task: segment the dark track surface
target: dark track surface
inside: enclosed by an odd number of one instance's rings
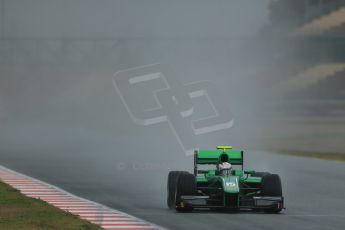
[[[177,213],[167,209],[165,204],[166,190],[165,182],[167,169],[161,165],[133,166],[135,170],[125,170],[129,163],[123,163],[112,169],[105,166],[97,170],[88,166],[87,159],[67,158],[54,159],[53,157],[45,157],[38,161],[29,160],[29,156],[23,157],[16,157],[2,154],[0,160],[3,165],[61,187],[73,193],[124,211],[170,229],[290,229],[344,229],[345,223],[345,168],[343,163],[278,155],[268,153],[257,152],[246,154],[246,160],[248,168],[254,168],[279,173],[282,178],[284,195],[286,199],[286,210],[277,215],[245,212],[239,213],[219,213],[206,211],[183,214]],[[145,177],[150,177],[150,181],[144,182]],[[60,164],[64,159],[64,167]],[[269,159],[268,163],[264,159]]]

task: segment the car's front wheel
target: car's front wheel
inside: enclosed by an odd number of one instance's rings
[[[191,211],[194,209],[193,208],[185,204],[181,205],[181,196],[196,195],[197,191],[197,187],[195,175],[189,173],[187,174],[181,174],[178,176],[177,185],[175,193],[175,198],[176,210],[180,212],[186,212]]]
[[[264,196],[270,196],[275,197],[273,196],[282,197],[282,188],[281,181],[279,175],[275,174],[266,174],[262,179],[262,189],[261,194]],[[268,210],[265,210],[265,212],[270,213],[277,213],[281,212],[282,208],[283,207],[279,206]]]
[[[188,172],[182,171],[171,171],[170,173],[169,171],[167,186],[167,204],[170,209],[174,209],[176,204],[175,198],[175,194],[177,186],[179,176],[183,174],[188,174]]]

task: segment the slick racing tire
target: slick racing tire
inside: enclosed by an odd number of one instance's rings
[[[177,185],[175,193],[175,200],[176,210],[179,212],[188,212],[193,210],[193,208],[188,206],[181,206],[180,204],[181,200],[181,196],[186,195],[184,196],[191,195],[196,195],[197,189],[197,185],[195,176],[193,174],[187,173],[189,174],[181,174],[178,176]]]
[[[281,181],[279,175],[275,174],[268,174],[262,178],[262,190],[261,194],[264,196],[274,196],[281,197],[282,195],[282,188]],[[283,209],[279,208],[272,208],[274,209],[265,210],[265,212],[270,213],[278,213]]]
[[[271,174],[268,172],[256,172],[250,176],[257,177],[261,177],[261,178],[265,176]]]
[[[263,196],[282,196],[282,188],[281,181],[279,175],[275,174],[268,174],[262,178],[262,192],[261,192]]]
[[[175,193],[177,186],[178,179],[180,175],[184,174],[188,174],[188,172],[182,171],[172,171],[168,173],[167,191],[167,204],[170,209],[174,209],[175,207],[176,202],[175,199]]]

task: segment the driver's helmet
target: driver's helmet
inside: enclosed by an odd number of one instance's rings
[[[232,167],[232,165],[231,164],[227,162],[222,162],[224,163],[219,164],[218,168],[220,173],[220,175],[224,176],[228,176],[231,175]]]
[[[229,158],[227,154],[223,154],[220,156],[220,160],[221,162],[218,166],[218,168],[220,175],[227,176],[231,175],[232,167],[232,165],[228,162],[229,160]]]

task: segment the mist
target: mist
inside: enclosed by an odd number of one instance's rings
[[[169,170],[192,170],[192,157],[186,155],[167,122],[145,126],[136,124],[131,118],[112,81],[116,72],[159,63],[159,68],[169,82],[176,82],[178,88],[189,83],[206,80],[211,82],[217,95],[211,96],[215,104],[227,108],[229,120],[235,121],[232,127],[188,138],[195,143],[195,147],[212,149],[221,144],[230,144],[237,148],[249,149],[256,136],[265,134],[265,125],[261,122],[264,88],[258,82],[257,73],[269,68],[264,54],[255,53],[255,47],[260,45],[260,30],[268,21],[268,0],[253,1],[249,0],[186,0],[167,1],[149,0],[96,1],[86,0],[63,0],[59,1],[45,0],[1,0],[0,95],[1,128],[0,147],[1,164],[15,162],[14,167],[23,172],[33,170],[34,175],[67,188],[72,185],[67,184],[58,175],[62,172],[70,178],[78,178],[81,191],[84,184],[92,182],[96,190],[98,185],[107,183],[122,184],[118,191],[136,188],[134,192],[165,188],[165,179]],[[205,101],[201,100],[193,116],[200,118],[208,116],[210,109],[205,107]],[[135,107],[154,103],[153,98],[139,97]],[[178,130],[186,129],[185,123],[176,122],[173,126]],[[147,174],[156,174],[151,181],[143,182]],[[55,172],[56,178],[45,174],[44,169]]]

